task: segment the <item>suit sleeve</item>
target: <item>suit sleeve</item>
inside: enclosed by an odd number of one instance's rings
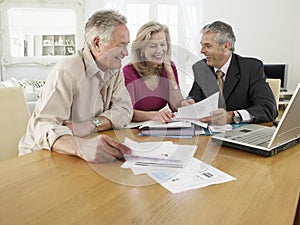
[[[254,66],[252,72],[251,76],[249,94],[253,104],[249,107],[245,109],[254,117],[253,123],[261,123],[275,120],[278,114],[276,103],[273,93],[266,81],[266,76],[264,75],[262,62],[260,62]]]

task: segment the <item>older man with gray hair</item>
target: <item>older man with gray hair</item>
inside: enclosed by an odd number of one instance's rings
[[[129,35],[129,31],[126,25],[127,21],[125,17],[117,12],[112,10],[102,10],[94,13],[87,22],[85,28],[85,47],[74,55],[66,57],[53,68],[49,74],[44,88],[31,118],[28,124],[27,132],[20,141],[19,148],[20,155],[28,153],[36,150],[46,149],[66,154],[75,155],[89,162],[105,162],[123,158],[123,153],[130,153],[130,149],[119,142],[101,134],[91,138],[83,138],[95,132],[99,132],[113,128],[118,129],[123,127],[131,121],[133,113],[130,97],[124,85],[124,78],[120,71],[122,59],[128,55],[127,47],[130,41]]]
[[[201,31],[202,35],[201,42],[201,53],[206,57],[193,65],[194,81],[191,91],[187,100],[182,102],[182,106],[195,103],[204,99],[216,92],[220,92],[219,103],[219,109],[213,111],[209,117],[199,119],[204,122],[220,125],[228,123],[239,123],[243,122],[250,123],[260,123],[272,121],[277,117],[278,113],[274,96],[266,80],[263,67],[263,63],[259,59],[248,57],[243,57],[234,53],[235,49],[235,43],[236,39],[232,27],[228,24],[221,21],[216,21],[203,27]]]

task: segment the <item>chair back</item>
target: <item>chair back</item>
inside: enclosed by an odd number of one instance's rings
[[[18,156],[18,149],[19,141],[26,131],[27,125],[30,115],[25,100],[22,87],[7,87],[3,88],[0,88],[0,102],[1,106],[0,115],[0,160],[2,160],[17,156]]]
[[[279,102],[280,94],[281,80],[279,79],[273,79],[269,78],[265,80],[268,82],[268,83],[272,91],[275,98],[276,103],[277,107],[278,110],[279,106]]]

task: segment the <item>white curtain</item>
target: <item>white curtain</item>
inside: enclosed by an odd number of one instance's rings
[[[192,46],[194,50],[193,53],[198,53],[200,50],[200,31],[202,27],[202,22],[201,24],[202,18],[202,13],[201,0],[183,0],[185,1],[180,0],[176,0],[177,5],[178,4],[179,8],[182,12],[183,17],[185,25],[190,35],[191,41]]]
[[[179,74],[179,78],[181,89],[183,93],[184,97],[187,96],[192,84],[194,78],[193,76],[192,65],[196,62],[201,58],[200,49],[200,31],[203,25],[202,20],[202,0],[149,0],[145,1],[123,0],[109,0],[101,2],[105,8],[109,8],[116,9],[122,13],[122,14],[126,15],[126,8],[128,3],[149,3],[153,8],[151,9],[155,9],[157,7],[153,7],[159,4],[168,4],[172,5],[176,4],[178,6],[179,14],[179,21],[180,19],[179,28],[180,34],[178,46],[172,46],[172,59],[176,63]],[[158,18],[151,18],[156,15],[153,11],[149,19],[154,20]],[[95,0],[88,0],[90,1],[96,1],[94,4],[101,4]],[[186,35],[186,31],[188,31],[189,35]],[[129,61],[129,56],[125,59]]]
[[[180,11],[182,12],[179,14],[183,16],[184,24],[186,27],[190,35],[191,43],[193,51],[193,53],[198,53],[200,50],[200,31],[202,27],[203,24],[201,23],[202,19],[202,0],[169,0],[168,2],[171,4],[177,4]],[[109,1],[104,1],[104,7],[107,8],[117,9],[119,11],[123,14],[126,15],[126,7],[129,1],[123,0],[122,1],[118,0],[111,0]],[[150,18],[153,19],[155,18]]]

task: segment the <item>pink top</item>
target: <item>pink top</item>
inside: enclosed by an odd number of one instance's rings
[[[137,72],[134,68],[132,64],[128,64],[123,68],[123,72],[125,79],[125,84],[131,97],[133,108],[137,110],[148,111],[157,111],[165,107],[167,103],[170,105],[169,100],[169,84],[166,71],[164,69],[160,75],[160,79],[158,87],[152,91],[147,86],[144,81]],[[175,65],[171,61],[171,66],[173,70],[177,85],[178,85],[178,74]]]

